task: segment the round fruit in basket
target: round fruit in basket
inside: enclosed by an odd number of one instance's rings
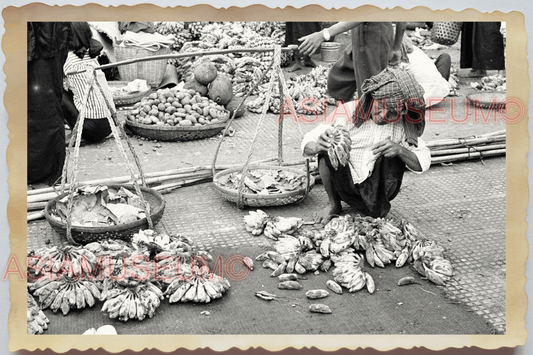
[[[208,95],[212,100],[221,105],[225,105],[229,103],[233,97],[233,89],[231,79],[227,76],[223,75],[219,75],[208,85]]]
[[[214,64],[209,61],[205,61],[199,65],[195,68],[193,73],[196,80],[201,84],[206,85],[213,82],[217,76],[217,70]]]
[[[193,90],[198,93],[202,96],[206,96],[208,91],[208,90],[207,86],[200,83],[193,77],[188,81],[185,83],[183,88],[189,90]]]

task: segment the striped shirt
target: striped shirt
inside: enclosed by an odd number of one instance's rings
[[[106,101],[102,95],[95,82],[87,100],[85,115],[86,119],[98,119],[111,117],[111,112],[108,107]],[[74,96],[74,103],[79,113],[81,113],[83,104],[82,102],[89,79],[90,72],[86,71],[78,74],[66,75],[65,81],[67,88],[73,92]],[[72,52],[69,52],[63,69],[65,74],[70,71],[84,69],[88,66],[100,66],[96,58],[91,58],[87,53],[82,60]],[[114,112],[115,108],[112,95],[107,83],[104,73],[100,70],[96,70],[96,79],[102,88]]]
[[[418,137],[418,147],[410,146],[407,142],[404,126],[401,122],[381,125],[377,125],[373,119],[368,119],[359,127],[351,125],[349,130],[352,144],[350,154],[350,168],[352,177],[354,184],[360,183],[367,179],[371,174],[378,156],[373,154],[372,149],[373,145],[385,139],[390,138],[390,140],[399,144],[415,153],[422,168],[421,172],[413,171],[416,173],[422,173],[429,169],[431,162],[431,157],[430,152],[422,139]],[[339,115],[338,119],[334,121],[333,112],[326,119],[326,123],[322,123],[306,134],[301,144],[301,147],[304,157],[309,157],[304,153],[304,149],[308,142],[318,142],[319,136],[332,126],[331,121],[338,125],[346,125],[345,116]],[[354,101],[345,104],[345,112],[353,112],[353,107]]]

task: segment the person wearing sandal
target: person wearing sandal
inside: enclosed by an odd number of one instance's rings
[[[322,26],[320,22],[286,22],[286,31],[285,44],[286,46],[295,44],[299,44],[298,39],[321,30]],[[292,64],[287,68],[287,72],[293,72],[301,69],[302,65],[313,68],[317,66],[315,62],[311,59],[310,55],[303,55],[298,52],[294,52],[294,60]]]

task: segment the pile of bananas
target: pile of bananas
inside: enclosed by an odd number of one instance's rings
[[[506,92],[506,78],[501,75],[494,75],[492,76],[488,76],[481,78],[481,82],[473,82],[469,85],[476,90],[493,91]]]
[[[185,22],[154,22],[154,25],[156,32],[165,35],[171,34],[174,35],[175,41],[171,46],[171,50],[176,52],[180,50],[186,42],[192,41],[192,36],[189,30],[185,29]]]
[[[56,279],[49,277],[44,277],[29,286],[30,291],[33,291],[33,295],[39,298],[39,303],[43,309],[49,308],[56,313],[60,308],[64,316],[68,314],[71,308],[81,309],[87,306],[90,307],[94,306],[95,302],[100,299],[100,291],[95,282],[90,280],[86,280],[81,278],[71,278],[64,273]]]
[[[255,236],[258,236],[262,234],[267,223],[269,218],[265,212],[261,210],[255,211],[249,211],[249,215],[243,217],[245,223],[245,227],[248,232]]]
[[[330,160],[332,166],[336,171],[340,165],[345,166],[349,163],[350,159],[351,142],[348,131],[343,128],[343,126],[334,126],[332,133],[332,144],[328,150],[328,156]]]
[[[199,40],[202,34],[202,32],[203,28],[209,24],[211,22],[200,22],[196,21],[198,22],[185,22],[185,26],[189,31],[192,37],[192,40]]]
[[[102,293],[102,299],[104,302],[101,312],[107,312],[110,319],[118,318],[121,321],[126,321],[130,319],[134,319],[143,320],[147,315],[152,318],[164,297],[162,291],[156,286],[149,281],[142,282],[133,287],[122,285],[107,278],[104,282],[104,290]]]
[[[221,298],[226,291],[230,288],[230,284],[228,280],[213,273],[209,273],[209,268],[205,266],[199,267],[194,265],[192,273],[192,277],[188,278],[178,277],[171,282],[165,291],[165,295],[169,298],[169,303],[183,302],[208,303],[217,298]]]
[[[303,220],[301,218],[293,217],[275,217],[268,220],[262,233],[267,237],[274,240],[278,240],[283,234],[292,234],[303,224]]]
[[[260,78],[262,74],[261,66],[261,62],[257,59],[250,57],[246,56],[235,60],[235,71],[232,80],[234,95],[238,97],[246,94]],[[258,93],[256,88],[256,93],[252,92],[252,94]]]
[[[43,274],[44,272],[48,273],[59,274],[65,273],[70,277],[80,276],[84,274],[91,274],[93,266],[97,258],[90,250],[84,248],[67,245],[68,246],[60,247],[55,246],[50,248],[46,247],[36,250],[28,255],[28,265],[29,271],[38,276]]]
[[[433,241],[423,241],[417,240],[413,247],[413,251],[414,267],[421,275],[426,277],[431,281],[436,284],[443,286],[448,282],[453,275],[453,267],[450,261],[443,256],[444,248],[443,248]]]
[[[39,307],[31,294],[27,292],[27,334],[30,335],[38,334],[42,334],[44,330],[48,329],[49,320]]]

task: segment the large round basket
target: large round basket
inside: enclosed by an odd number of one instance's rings
[[[250,207],[259,207],[280,206],[300,202],[302,202],[306,196],[306,187],[294,191],[285,193],[268,195],[261,195],[246,193],[242,193],[243,200],[243,204]],[[214,176],[213,181],[220,194],[227,200],[231,202],[238,203],[238,191],[221,186],[219,181],[221,177],[236,172],[241,172],[243,168],[234,168],[221,171]],[[260,169],[283,170],[292,172],[303,176],[307,175],[303,170],[281,166],[251,165],[247,168],[250,170]],[[313,176],[309,174],[309,190],[314,186],[315,180]]]
[[[147,125],[126,119],[125,124],[130,131],[137,135],[154,140],[167,141],[187,141],[203,139],[215,136],[224,129],[228,120],[227,119],[223,121],[199,126],[175,126],[153,125]]]
[[[472,105],[483,108],[490,109],[498,109],[506,107],[506,92],[488,91],[484,91],[486,92],[472,93],[468,95],[467,94],[467,98]]]
[[[146,89],[148,90],[130,93],[123,95],[116,95],[118,96],[113,95],[113,101],[116,106],[125,106],[134,104],[140,101],[144,97],[149,95],[152,89]],[[108,81],[108,85],[112,88],[119,88],[127,86],[129,82],[127,81]]]
[[[71,234],[74,241],[81,244],[85,244],[109,238],[117,239],[121,239],[126,241],[130,241],[134,233],[137,233],[141,229],[145,229],[149,228],[147,219],[143,218],[134,222],[114,226],[104,227],[88,227],[72,226],[71,230]],[[151,211],[151,218],[154,226],[162,219],[165,206],[165,201],[160,193],[155,190],[141,186],[143,197],[150,207]],[[69,194],[66,192],[49,201],[44,210],[45,217],[56,232],[62,236],[66,237],[67,224],[51,216],[55,209],[56,202]],[[119,189],[123,187],[135,193],[134,185],[108,185],[108,187]]]

